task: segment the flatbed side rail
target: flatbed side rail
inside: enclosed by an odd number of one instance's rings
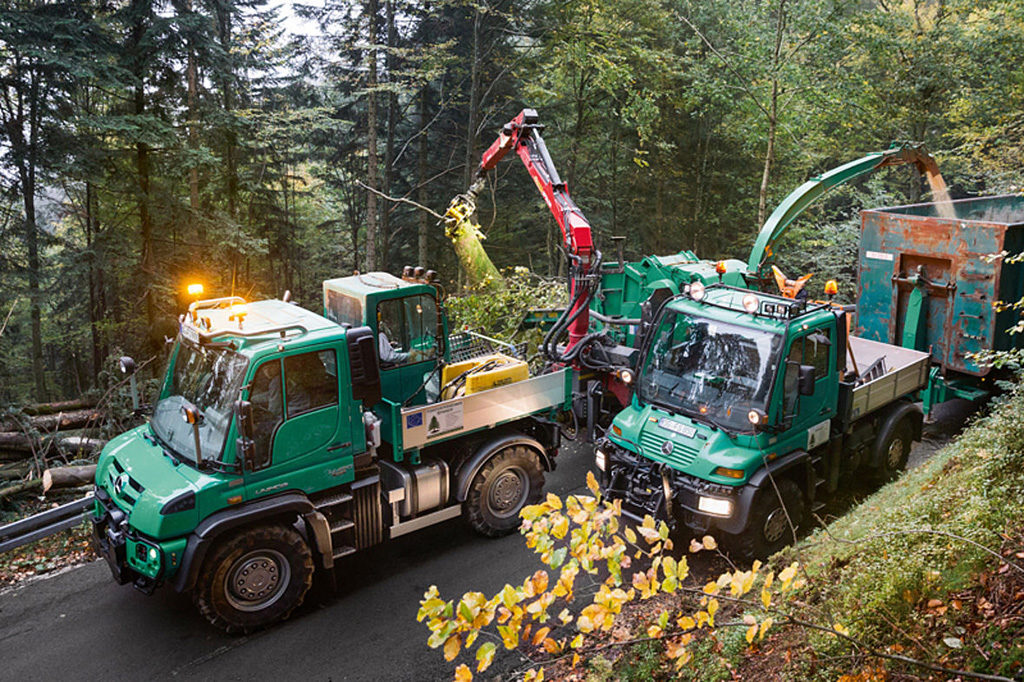
[[[853,388],[850,409],[850,419],[858,419],[891,403],[902,396],[914,393],[927,385],[930,365],[930,353],[896,346],[858,337],[850,336],[850,346],[859,366],[867,366],[879,357],[885,357],[888,370],[879,377]]]
[[[565,409],[571,402],[571,370],[564,369],[485,391],[425,405],[401,409],[397,416],[395,430],[401,432],[401,443],[405,450],[422,447],[552,409]]]

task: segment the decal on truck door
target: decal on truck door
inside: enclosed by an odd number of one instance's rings
[[[826,420],[808,429],[808,437],[807,450],[809,451],[825,443],[828,439],[830,431],[830,420]]]

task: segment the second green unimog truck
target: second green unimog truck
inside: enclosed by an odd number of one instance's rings
[[[247,631],[286,617],[304,599],[316,568],[331,569],[340,558],[393,538],[460,515],[484,535],[500,535],[518,528],[520,508],[540,497],[545,471],[553,469],[559,445],[558,414],[571,406],[571,371],[564,369],[531,377],[523,359],[479,347],[467,334],[450,334],[429,277],[369,273],[324,282],[324,316],[278,299],[247,303],[236,297],[195,302],[184,317],[150,421],[115,438],[104,449],[97,466],[93,519],[95,544],[119,583],[131,583],[147,593],[164,583],[191,593],[200,611],[213,623],[229,631]]]

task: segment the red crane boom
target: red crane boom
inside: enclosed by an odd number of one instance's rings
[[[567,314],[569,336],[566,353],[587,334],[589,324],[589,306],[593,293],[593,285],[590,275],[600,258],[600,253],[594,248],[591,224],[570,196],[568,186],[559,176],[540,133],[545,127],[538,122],[537,112],[532,109],[524,109],[504,127],[498,138],[484,153],[476,174],[474,189],[488,171],[492,170],[509,151],[514,149],[524,164],[559,226],[562,236],[562,245],[566,253],[570,270],[570,308]]]

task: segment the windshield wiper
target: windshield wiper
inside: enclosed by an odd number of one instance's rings
[[[144,432],[143,436],[147,441],[156,446],[161,448],[164,454],[176,464],[186,463],[188,461],[179,453],[159,436],[154,429],[150,425],[150,432]]]

